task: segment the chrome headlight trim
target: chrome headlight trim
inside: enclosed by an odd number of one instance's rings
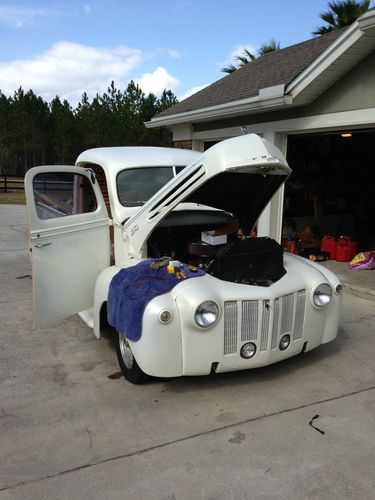
[[[283,335],[279,342],[279,349],[282,351],[284,351],[290,346],[291,342],[291,338],[289,334],[284,334],[286,335]]]
[[[159,312],[159,319],[160,323],[164,324],[168,324],[172,319],[172,313],[169,311],[165,309]]]
[[[241,357],[245,359],[251,359],[255,356],[257,349],[257,347],[255,343],[251,342],[248,342],[241,346],[240,353]]]
[[[320,309],[326,306],[330,303],[332,296],[333,290],[332,292],[332,287],[327,283],[322,283],[315,287],[313,291],[312,296],[312,302],[313,306],[319,309]]]
[[[344,285],[341,283],[339,283],[335,285],[334,289],[335,293],[339,295],[340,294],[342,293],[344,289]]]
[[[217,321],[219,317],[220,312],[219,307],[216,302],[212,300],[208,300],[199,304],[196,309],[194,315],[195,323],[201,328],[208,328],[213,326]]]

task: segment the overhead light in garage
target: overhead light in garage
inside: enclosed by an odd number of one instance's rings
[[[350,133],[341,133],[341,135],[340,133],[341,137],[346,138],[352,137],[352,134]]]

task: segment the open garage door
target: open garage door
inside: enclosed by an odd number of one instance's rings
[[[358,250],[375,250],[375,165],[373,148],[375,144],[375,129],[371,130],[288,136],[288,162],[294,172],[286,184],[283,237],[287,237],[290,232],[299,232],[307,225],[315,227],[320,237],[324,235],[347,235],[358,242]]]

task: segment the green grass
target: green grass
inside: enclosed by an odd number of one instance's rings
[[[4,177],[0,175],[0,204],[25,204],[25,196],[23,186],[23,177],[17,177],[7,176],[7,192],[4,192]]]
[[[12,191],[4,193],[3,191],[0,191],[0,204],[14,204],[23,205],[26,203],[25,199],[25,195],[23,190],[19,190],[15,191]]]

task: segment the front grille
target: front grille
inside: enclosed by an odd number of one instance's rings
[[[251,341],[256,343],[259,351],[267,351],[269,347],[272,349],[277,349],[280,337],[286,334],[290,335],[293,341],[302,339],[305,313],[306,294],[305,290],[301,290],[276,298],[274,301],[264,300],[226,301],[224,304],[224,355],[236,354],[243,343]]]

